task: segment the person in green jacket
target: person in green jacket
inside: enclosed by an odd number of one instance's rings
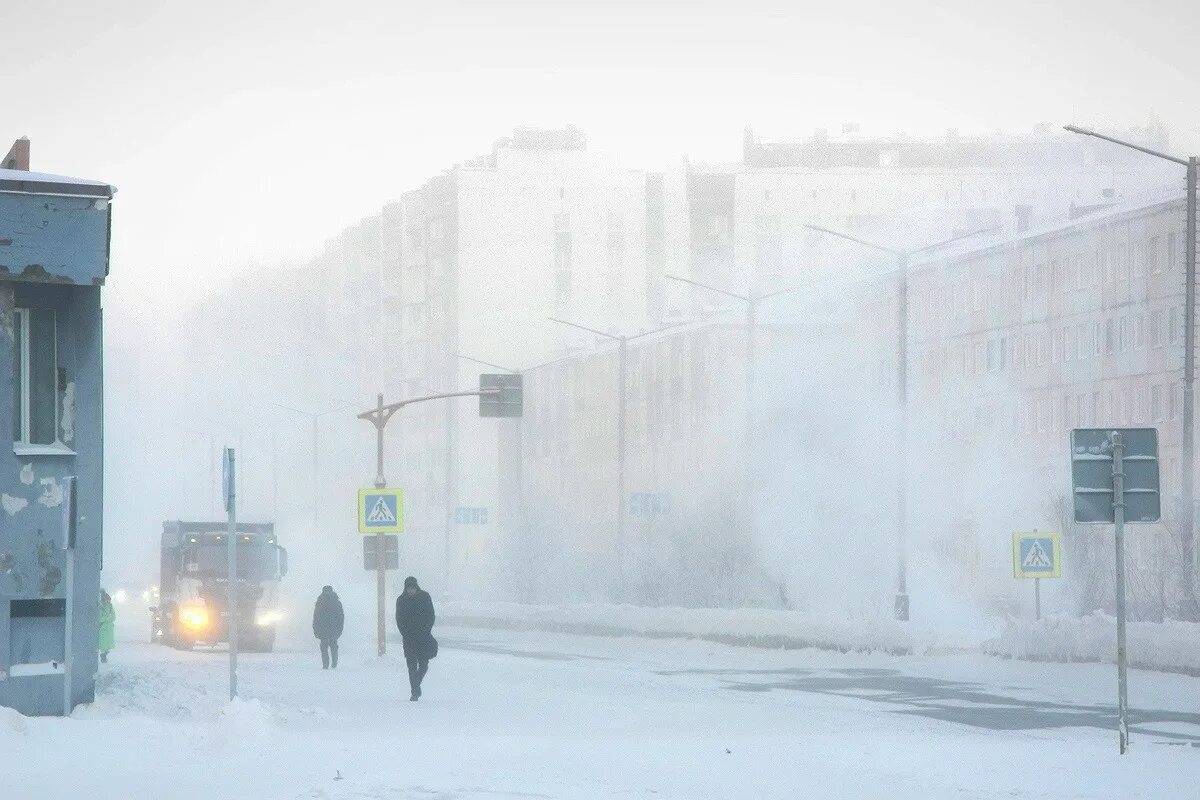
[[[101,588],[99,610],[99,646],[100,662],[107,663],[107,655],[115,646],[115,610],[110,595]]]

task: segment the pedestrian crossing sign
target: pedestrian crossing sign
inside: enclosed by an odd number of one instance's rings
[[[1058,578],[1061,574],[1062,551],[1060,534],[1053,532],[1013,533],[1013,560],[1014,578]]]
[[[403,491],[399,489],[360,489],[358,493],[358,521],[359,532],[365,534],[388,533],[398,533],[403,531]]]

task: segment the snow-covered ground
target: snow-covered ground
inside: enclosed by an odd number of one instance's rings
[[[315,798],[717,798],[1169,798],[1194,796],[1200,756],[1200,681],[1185,676],[1133,671],[1130,680],[1131,704],[1137,713],[1131,754],[1118,756],[1111,709],[1116,682],[1111,667],[1095,664],[1036,664],[973,655],[909,656],[736,648],[708,642],[438,628],[443,651],[432,667],[421,702],[409,703],[403,663],[393,654],[377,660],[370,641],[345,641],[340,669],[323,673],[314,649],[242,656],[241,701],[226,702],[227,659],[223,653],[175,651],[124,641],[100,674],[98,700],[69,719],[26,719],[0,709],[0,763],[4,764],[3,795],[16,798]]]

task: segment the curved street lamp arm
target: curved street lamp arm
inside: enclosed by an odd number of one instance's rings
[[[1096,138],[1139,151],[1149,155],[1153,156],[1186,166],[1189,164],[1189,160],[1180,158],[1099,133],[1093,130],[1072,125],[1066,125],[1063,129],[1069,132]]]
[[[752,298],[687,278],[666,273],[663,277],[688,284],[747,302],[751,302]]]

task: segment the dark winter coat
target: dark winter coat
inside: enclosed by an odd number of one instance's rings
[[[418,589],[414,595],[403,593],[398,597],[396,604],[396,624],[403,638],[403,651],[406,659],[429,659],[437,656],[437,644],[431,632],[435,621],[435,614],[431,597],[428,592]]]
[[[319,640],[335,640],[342,635],[344,624],[344,611],[338,595],[331,589],[325,588],[318,597],[315,605],[313,617],[313,633]]]

